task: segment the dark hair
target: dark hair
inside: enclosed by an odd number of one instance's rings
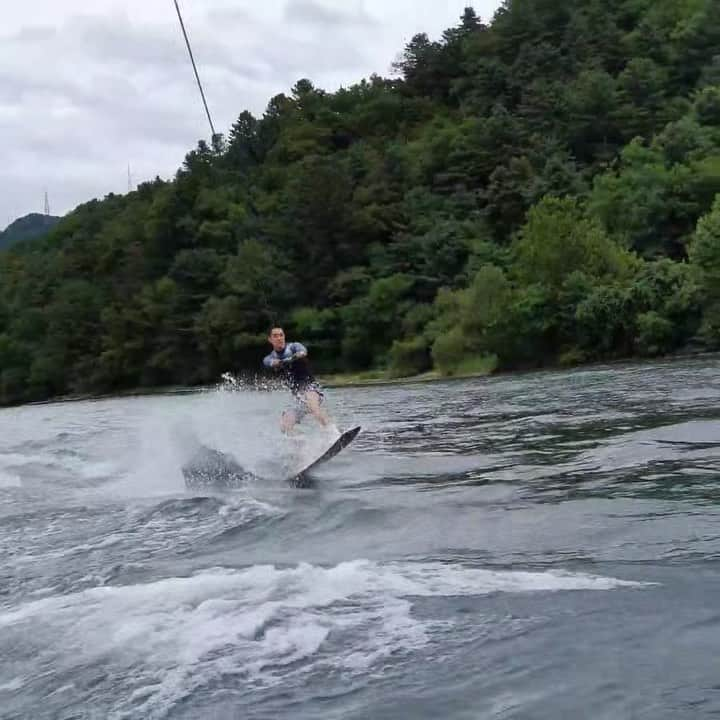
[[[267,336],[270,337],[274,329],[280,329],[284,331],[284,330],[281,325],[275,324],[274,324],[269,327]]]

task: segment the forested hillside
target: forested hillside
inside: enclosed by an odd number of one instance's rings
[[[5,249],[19,242],[41,236],[45,234],[59,222],[60,218],[56,216],[47,215],[36,213],[31,213],[27,215],[17,219],[6,227],[4,231],[0,231],[0,250]]]
[[[309,344],[318,371],[385,368],[398,377],[434,368],[449,374],[481,367],[526,368],[668,352],[688,346],[716,348],[720,340],[720,162],[720,13],[714,0],[508,0],[488,24],[470,10],[437,41],[418,34],[399,57],[397,78],[373,77],[330,94],[301,79],[288,94],[273,97],[261,119],[243,111],[228,134],[189,152],[172,182],[149,181],[130,194],[87,203],[66,217],[49,235],[0,254],[0,401],[13,402],[58,394],[216,380],[222,371],[257,370],[269,323],[281,322],[292,337]]]

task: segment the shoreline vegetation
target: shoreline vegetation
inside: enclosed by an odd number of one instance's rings
[[[450,375],[445,375],[435,371],[431,371],[412,376],[391,376],[386,370],[370,371],[363,373],[340,373],[317,378],[324,387],[332,388],[353,387],[367,387],[389,385],[394,385],[496,378],[504,378],[545,373],[553,373],[588,372],[615,367],[625,367],[650,363],[660,364],[703,359],[720,359],[719,351],[679,351],[671,354],[651,358],[641,357],[618,358],[611,360],[601,360],[573,365],[555,365],[532,369],[472,371],[460,372]]]
[[[625,367],[649,363],[660,364],[702,359],[714,359],[720,361],[720,351],[681,351],[670,355],[648,358],[622,358],[614,360],[592,362],[571,366],[550,366],[542,368],[520,370],[490,371],[477,370],[449,375],[444,375],[436,371],[425,372],[413,376],[391,377],[387,370],[377,370],[358,373],[338,373],[316,377],[323,388],[330,389],[355,388],[368,388],[401,385],[412,385],[437,382],[479,380],[495,378],[508,378],[545,373],[589,372],[616,367]],[[106,400],[110,399],[169,394],[191,394],[211,391],[221,386],[222,382],[193,386],[165,386],[129,388],[112,393],[59,396],[22,404],[35,405]],[[247,383],[247,388],[256,389],[255,383]]]
[[[410,375],[400,375],[390,369],[379,369],[356,372],[345,372],[323,375],[318,378],[323,385],[327,387],[359,386],[413,383],[440,380],[463,379],[488,377],[497,371],[497,362],[495,358],[486,358],[480,357],[470,359],[465,363],[456,367],[452,374],[445,374],[437,370],[430,370]]]
[[[256,374],[272,323],[309,347],[315,373],[332,384],[375,383],[571,367],[720,349],[720,19],[715,0],[579,0],[573,4],[506,0],[489,23],[468,6],[457,24],[435,40],[420,32],[405,46],[390,77],[374,76],[330,93],[301,78],[288,93],[271,98],[261,118],[243,111],[228,133],[197,143],[170,182],[155,178],[130,193],[87,202],[59,221],[47,234],[0,251],[0,404],[10,405],[71,396],[99,397],[155,388],[212,386],[225,370],[239,376]]]

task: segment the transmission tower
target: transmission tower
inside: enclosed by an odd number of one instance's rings
[[[45,191],[44,196],[44,212],[45,216],[50,215],[50,209],[48,195],[47,191]]]

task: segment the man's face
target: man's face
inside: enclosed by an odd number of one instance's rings
[[[282,328],[277,327],[272,329],[268,338],[269,341],[275,351],[281,351],[285,346],[285,336],[284,332]]]

